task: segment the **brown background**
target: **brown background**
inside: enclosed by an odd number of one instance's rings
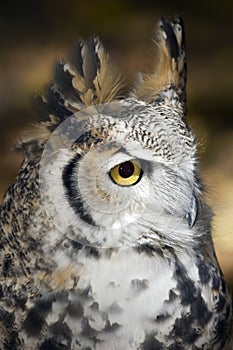
[[[146,69],[151,63],[151,56],[149,50],[151,43],[150,39],[159,16],[183,15],[186,29],[188,64],[188,104],[189,108],[188,119],[199,140],[199,152],[202,178],[206,186],[206,196],[216,215],[213,224],[213,233],[217,251],[222,267],[230,284],[233,286],[233,107],[232,99],[233,83],[232,15],[233,11],[233,3],[227,0],[217,1],[151,1],[145,0],[119,1],[95,0],[41,1],[21,1],[13,3],[8,1],[1,5],[0,18],[0,188],[0,197],[14,178],[21,161],[21,156],[11,151],[13,143],[23,128],[38,118],[32,107],[32,98],[34,93],[41,93],[43,87],[51,78],[55,59],[61,56],[65,56],[75,39],[79,37],[85,38],[92,33],[97,34],[101,37],[114,59],[122,69],[130,81],[136,69]]]

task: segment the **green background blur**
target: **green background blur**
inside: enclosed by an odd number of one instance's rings
[[[154,32],[155,25],[160,16],[182,15],[185,20],[188,63],[188,119],[198,137],[201,175],[206,187],[206,197],[216,214],[213,224],[214,239],[220,261],[229,283],[233,286],[233,107],[232,99],[233,85],[233,50],[232,46],[233,30],[233,3],[227,0],[217,1],[141,1],[74,0],[62,1],[21,1],[15,2],[7,1],[1,4],[0,17],[0,181],[0,197],[14,178],[21,161],[21,155],[11,151],[14,142],[24,128],[38,118],[32,107],[33,94],[42,92],[43,86],[51,80],[55,59],[66,56],[75,39],[79,37],[85,38],[92,34],[100,36],[114,59],[120,67],[129,81],[134,78],[136,69],[148,69],[152,63],[151,46],[151,37]]]

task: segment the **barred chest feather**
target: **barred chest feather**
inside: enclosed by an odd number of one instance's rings
[[[100,249],[85,247],[80,247],[76,262],[67,266],[67,257],[58,254],[60,266],[48,279],[52,287],[56,292],[51,292],[31,306],[27,318],[24,323],[25,335],[24,342],[32,344],[33,336],[40,333],[40,327],[43,322],[43,332],[46,336],[35,337],[35,346],[24,349],[35,349],[39,339],[40,349],[92,349],[103,350],[142,349],[146,350],[153,349],[224,349],[229,329],[230,308],[225,283],[218,270],[213,265],[206,266],[202,259],[194,250],[188,252],[176,251],[170,247],[159,248],[145,244],[137,247],[123,247],[119,249]],[[35,317],[44,321],[38,325],[35,321]]]

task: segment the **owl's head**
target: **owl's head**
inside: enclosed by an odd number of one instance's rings
[[[158,37],[156,43],[159,51],[154,70],[151,74],[141,75],[136,84],[134,90],[127,94],[123,93],[125,89],[123,79],[111,62],[97,38],[92,38],[86,42],[78,42],[68,63],[59,62],[56,69],[55,81],[48,89],[41,101],[49,113],[49,121],[40,123],[23,143],[28,157],[34,157],[30,153],[30,146],[35,140],[43,152],[40,164],[41,195],[44,206],[59,233],[81,243],[94,246],[109,247],[142,242],[163,240],[169,244],[191,242],[198,233],[196,226],[198,211],[199,186],[196,175],[196,147],[194,138],[185,122],[186,106],[186,96],[185,92],[186,70],[184,31],[182,20],[176,17],[172,22],[162,19],[158,27]]]

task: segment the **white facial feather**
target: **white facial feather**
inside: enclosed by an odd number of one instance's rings
[[[148,235],[155,240],[163,238],[167,241],[176,241],[180,244],[185,241],[191,241],[197,234],[188,227],[187,213],[195,191],[195,181],[193,173],[195,158],[195,146],[192,136],[188,131],[177,134],[177,121],[183,129],[185,126],[178,116],[174,115],[174,111],[166,118],[151,107],[146,107],[140,103],[131,111],[123,102],[113,104],[112,111],[113,116],[110,116],[111,106],[88,109],[82,112],[82,125],[79,116],[73,116],[68,126],[73,128],[74,132],[67,136],[65,125],[61,125],[60,130],[56,130],[55,139],[51,137],[42,158],[41,174],[42,194],[49,215],[61,233],[70,235],[72,239],[95,246],[108,247],[129,244],[138,240],[144,235]],[[142,168],[143,174],[139,182],[132,186],[121,186],[113,182],[109,173],[111,169],[120,164],[134,159],[139,160]],[[77,209],[71,208],[63,181],[64,164],[68,164],[73,159],[73,171],[70,185],[76,193],[73,199],[73,206],[77,205]],[[94,128],[100,136],[100,142],[80,149],[78,145],[74,147],[76,133],[78,139]],[[80,203],[82,203],[82,210],[85,217],[91,218],[92,222],[80,217],[78,213]],[[152,121],[148,126],[144,119],[146,113],[152,113]],[[58,134],[61,147],[57,147]],[[101,135],[105,135],[105,140],[101,140]],[[56,152],[51,151],[56,144]],[[61,137],[65,130],[63,143]],[[168,107],[165,112],[172,112]],[[76,122],[79,129],[74,129]],[[195,220],[195,212],[191,219]],[[109,114],[103,115],[103,110]],[[96,115],[96,111],[102,114]]]

